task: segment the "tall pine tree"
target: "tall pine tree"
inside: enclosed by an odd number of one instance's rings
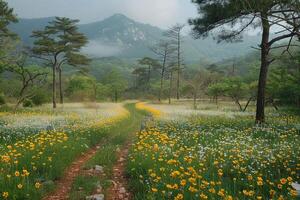
[[[56,108],[56,72],[58,72],[59,76],[60,102],[63,103],[62,75],[62,68],[64,64],[68,64],[74,66],[80,66],[88,64],[89,60],[87,57],[80,53],[81,48],[87,44],[88,40],[83,34],[78,31],[77,23],[80,21],[67,18],[64,18],[56,17],[54,21],[48,23],[50,24],[43,29],[45,30],[38,31],[34,31],[32,35],[35,39],[34,46],[32,49],[34,56],[47,62],[45,63],[52,67],[52,89],[53,94],[52,98],[53,104],[53,108]]]

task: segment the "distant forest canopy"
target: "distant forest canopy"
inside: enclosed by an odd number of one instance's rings
[[[299,3],[293,1],[284,3],[278,2],[273,5],[267,0],[264,5],[253,4],[251,8],[241,2],[235,4],[233,0],[225,4],[221,4],[211,1],[219,10],[229,15],[220,16],[203,1],[193,1],[203,15],[189,21],[193,31],[193,36],[187,36],[182,32],[187,25],[177,24],[166,30],[133,21],[120,13],[101,21],[89,24],[79,24],[79,20],[75,20],[63,17],[36,19],[17,19],[13,9],[9,8],[5,1],[0,0],[1,18],[1,51],[1,57],[0,104],[15,103],[17,107],[39,105],[52,101],[54,108],[58,98],[60,103],[67,101],[95,101],[106,100],[119,101],[123,99],[149,99],[161,101],[168,100],[171,104],[173,98],[192,98],[196,109],[198,98],[210,98],[217,103],[219,98],[225,98],[236,103],[238,110],[246,111],[248,104],[256,101],[261,103],[259,110],[263,109],[265,103],[273,106],[277,109],[282,105],[300,106],[300,62],[299,39]],[[253,19],[262,20],[266,25],[260,28],[260,24],[250,20],[245,26],[254,25],[263,31],[255,36],[248,35],[242,25],[234,26],[235,21],[229,31],[227,24],[241,11],[248,13],[243,20],[248,20],[249,15],[253,15]],[[274,33],[270,32],[274,17],[262,12],[267,9],[286,24],[282,32]],[[263,112],[257,121],[263,122]],[[281,16],[290,16],[294,21]],[[211,36],[211,32],[215,32],[215,39]],[[224,30],[215,27],[224,26]],[[282,6],[290,8],[282,10]],[[192,37],[202,38],[197,40]]]

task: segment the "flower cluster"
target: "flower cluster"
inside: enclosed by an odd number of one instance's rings
[[[74,109],[73,112],[60,112],[53,115],[48,114],[43,111],[39,112],[30,112],[15,114],[2,115],[1,119],[6,122],[2,127],[0,124],[0,136],[2,139],[0,143],[0,199],[40,199],[43,191],[49,189],[46,187],[53,187],[53,181],[62,175],[63,170],[72,162],[74,158],[91,146],[98,142],[108,133],[108,129],[122,120],[129,117],[130,113],[121,105],[112,105],[111,109],[112,113],[108,113],[105,116],[101,110],[96,111],[87,109],[82,109],[79,111]],[[48,122],[53,126],[48,130],[43,126],[38,128],[34,125],[39,123],[37,117],[46,116],[39,121]],[[14,128],[17,122],[19,118],[19,129]],[[1,136],[5,132],[8,136]],[[57,121],[54,126],[53,121]],[[33,127],[30,127],[32,123]]]
[[[129,172],[132,178],[143,186],[145,193],[144,195],[153,199],[277,199],[295,199],[296,193],[291,184],[300,180],[300,136],[296,128],[271,125],[267,127],[254,127],[246,122],[241,121],[219,124],[219,120],[204,118],[188,123],[168,122],[160,123],[136,134],[138,139],[133,147],[130,157]]]
[[[136,103],[136,109],[145,111],[150,113],[150,115],[151,113],[153,117],[157,118],[161,116],[162,115],[161,111],[150,106],[146,105],[146,103],[144,102],[140,102]]]

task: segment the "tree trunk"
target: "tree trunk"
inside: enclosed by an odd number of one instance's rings
[[[150,86],[152,85],[150,85],[151,75],[151,67],[149,64],[148,69],[148,90],[150,90]]]
[[[180,98],[179,90],[180,88],[180,72],[181,68],[180,70],[181,66],[181,52],[180,54],[181,48],[180,32],[179,30],[178,35],[178,53],[177,57],[178,55],[177,71],[177,85],[176,92],[177,100],[181,99]]]
[[[256,124],[261,124],[265,122],[265,94],[266,84],[267,80],[268,68],[270,64],[269,59],[268,61],[270,46],[269,48],[269,43],[270,25],[267,19],[267,17],[268,17],[266,13],[261,13],[261,17],[263,32],[262,36],[261,51],[261,65],[259,78],[258,89],[257,101],[256,116]]]
[[[173,76],[173,72],[171,72],[170,77],[170,81],[169,94],[169,104],[171,104],[171,100],[172,90],[172,82]]]
[[[59,86],[60,100],[60,104],[63,104],[64,102],[63,88],[62,85],[62,70],[60,69],[58,69],[59,75]]]
[[[160,90],[159,93],[159,102],[161,102],[162,93],[163,89],[164,79],[165,68],[166,60],[166,55],[167,57],[166,53],[165,53],[163,61],[162,69],[161,74]]]
[[[193,97],[194,107],[195,111],[197,108],[197,93],[198,92],[194,91],[194,97],[193,95],[194,99]]]
[[[56,104],[56,65],[54,65],[53,68],[53,72],[52,79],[53,77],[53,81],[52,85],[53,84],[52,88],[53,92],[52,90],[52,96],[53,108],[55,109],[57,107]]]
[[[118,102],[118,93],[119,92],[115,91],[115,96],[114,94],[115,98],[115,102]]]
[[[238,106],[240,111],[243,111],[243,109],[238,99],[237,98],[233,98],[235,102]]]
[[[244,113],[246,111],[249,105],[252,100],[252,97],[250,97],[247,102],[247,103],[244,108],[243,111]]]

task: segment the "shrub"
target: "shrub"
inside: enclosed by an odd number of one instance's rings
[[[47,99],[47,95],[43,92],[37,92],[31,99],[32,103],[37,106],[39,106],[45,103],[47,103],[48,97]]]
[[[4,105],[6,103],[5,100],[4,95],[2,94],[0,94],[0,105]]]
[[[23,107],[33,107],[34,105],[32,101],[33,100],[27,99],[23,102]]]

